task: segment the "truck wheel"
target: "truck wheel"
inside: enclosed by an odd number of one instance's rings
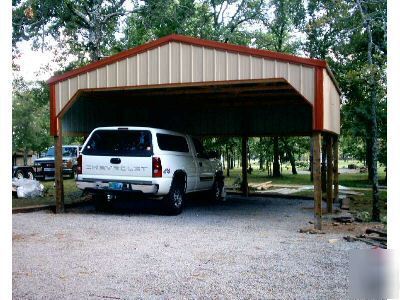
[[[77,168],[73,167],[72,172],[69,176],[70,179],[74,179],[76,176],[76,169]]]
[[[34,173],[33,172],[29,170],[28,172],[27,170],[27,178],[33,180],[34,178]]]
[[[15,177],[18,179],[23,179],[24,177],[24,172],[22,170],[18,170],[17,172],[16,170]]]
[[[184,186],[184,182],[181,180],[175,178],[172,183],[171,186],[170,190],[168,194],[165,198],[164,201],[165,201],[166,209],[167,214],[172,215],[177,215],[181,213],[182,211],[185,197]]]
[[[219,177],[217,177],[214,182],[213,187],[211,191],[211,198],[213,202],[220,202],[225,201],[225,197],[224,182],[223,178]]]
[[[101,212],[110,210],[111,206],[111,205],[107,200],[105,195],[103,194],[94,194],[93,197],[94,202],[96,211],[97,211]]]

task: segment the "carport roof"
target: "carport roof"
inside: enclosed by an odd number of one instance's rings
[[[229,83],[234,88],[240,89],[249,84],[257,84],[254,88],[259,90],[263,83],[279,82],[281,86],[280,90],[273,84],[267,84],[264,97],[282,98],[281,107],[277,110],[280,114],[284,113],[285,97],[297,98],[302,103],[307,102],[303,110],[304,122],[310,122],[307,110],[311,107],[311,126],[313,131],[327,131],[339,134],[339,110],[340,90],[325,60],[312,59],[265,50],[257,49],[174,34],[122,52],[104,59],[53,77],[48,80],[50,87],[51,135],[57,135],[57,119],[61,120],[67,115],[70,124],[77,124],[78,118],[85,117],[90,110],[98,106],[93,99],[97,99],[98,103],[113,106],[111,94],[118,95],[123,102],[131,108],[138,95],[144,97],[155,94],[152,89],[169,88],[179,94],[179,101],[184,101],[184,92],[172,88],[190,89],[194,87],[197,92],[201,86],[206,87],[209,94],[218,95],[214,91]],[[67,131],[76,133],[89,130],[99,122],[100,118],[92,124],[85,123],[74,127],[66,127]],[[244,97],[251,97],[247,94],[237,101],[242,104]],[[177,97],[171,95],[168,101],[174,101]],[[308,125],[301,128],[308,132]],[[263,96],[258,92],[257,96],[260,100]],[[277,111],[275,119],[279,119]],[[144,90],[149,91],[145,96]],[[275,89],[272,96],[271,89]],[[208,127],[213,126],[211,121]],[[110,119],[111,123],[116,119]]]
[[[317,67],[329,68],[327,62],[324,60],[301,57],[289,54],[266,50],[257,49],[244,46],[202,39],[176,34],[169,35],[142,45],[129,49],[79,68],[52,77],[46,82],[49,84],[56,83],[83,73],[91,71],[121,60],[172,42],[177,42],[226,51],[245,54],[258,57],[274,59],[287,62]],[[329,73],[334,82],[339,92],[340,90],[334,77],[329,69]]]

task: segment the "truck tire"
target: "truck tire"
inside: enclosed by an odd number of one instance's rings
[[[223,175],[217,173],[215,177],[214,183],[211,191],[210,198],[212,201],[213,202],[221,202],[225,201],[224,181],[224,179]]]
[[[23,170],[20,169],[15,172],[15,176],[13,176],[19,179],[23,179],[25,176]]]
[[[95,193],[97,194],[93,194],[93,198],[95,206],[96,211],[102,212],[111,210],[111,205],[107,200],[106,196],[105,195],[100,193]]]
[[[182,212],[185,198],[185,183],[182,179],[178,178],[174,178],[172,182],[170,190],[168,194],[164,199],[164,201],[166,208],[166,213],[169,215],[177,215],[181,213]]]
[[[35,178],[34,174],[32,170],[28,170],[26,174],[28,179],[34,180],[33,179]]]
[[[70,179],[72,179],[76,178],[76,167],[73,167],[72,170],[72,172],[69,176]]]

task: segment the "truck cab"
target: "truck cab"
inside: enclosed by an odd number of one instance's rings
[[[44,157],[39,158],[34,161],[35,178],[44,180],[47,179],[53,179],[55,175],[55,149],[52,145],[47,151]],[[63,176],[67,176],[70,178],[75,178],[77,167],[77,161],[78,155],[82,147],[78,145],[66,145],[62,147],[63,159]]]

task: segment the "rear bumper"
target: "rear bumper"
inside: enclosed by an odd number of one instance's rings
[[[109,183],[113,181],[93,181],[77,180],[76,183],[79,189],[94,193],[102,192],[113,193],[139,193],[151,195],[157,195],[159,190],[159,185],[151,183],[129,182],[121,182],[123,185],[122,189],[114,189],[109,187]]]

